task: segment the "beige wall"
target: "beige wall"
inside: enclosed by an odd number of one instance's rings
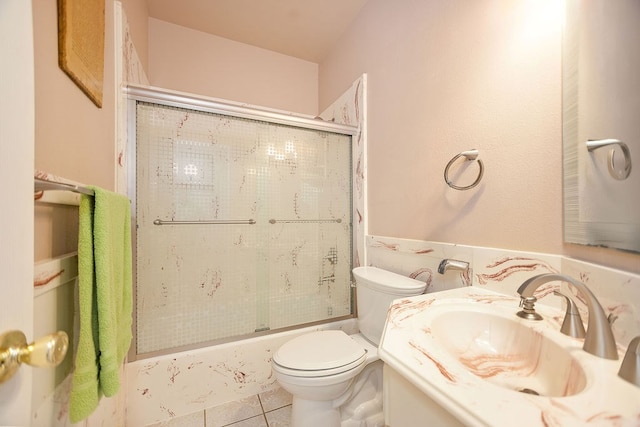
[[[149,22],[149,78],[151,85],[169,89],[262,106],[312,115],[316,115],[318,103],[317,80],[317,64],[240,43],[151,18]]]
[[[368,74],[369,203],[369,234],[570,255],[583,259],[633,271],[640,271],[640,256],[604,249],[583,248],[563,244],[562,223],[561,80],[561,2],[554,0],[517,0],[473,1],[405,0],[398,2],[370,0],[355,23],[319,67],[319,106],[321,111],[364,71]],[[443,180],[443,171],[448,161],[456,154],[476,147],[485,165],[485,174],[481,185],[469,191],[457,191],[449,188]],[[471,182],[477,167],[470,165],[458,182]]]
[[[35,169],[44,171],[83,183],[96,185],[108,189],[114,189],[115,159],[115,136],[113,16],[113,0],[105,1],[105,55],[103,101],[102,108],[96,107],[93,103],[58,66],[57,25],[57,9],[55,0],[33,0],[35,84]],[[35,261],[75,250],[77,244],[77,207],[35,205]]]
[[[113,0],[105,1],[105,55],[103,104],[101,109],[95,106],[91,101],[58,66],[57,27],[57,12],[56,3],[48,0],[34,0],[35,93],[36,117],[35,168],[70,179],[111,189],[114,184],[114,126],[115,114],[114,107],[113,18]]]

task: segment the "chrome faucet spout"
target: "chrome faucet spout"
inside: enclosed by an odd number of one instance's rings
[[[630,343],[623,359],[618,375],[623,379],[639,387],[640,387],[640,336],[636,336]]]
[[[438,273],[443,274],[448,270],[452,269],[466,271],[469,267],[469,263],[465,261],[458,260],[452,259],[445,259],[440,262],[438,269]]]
[[[576,338],[585,338],[586,334],[583,323],[576,305],[570,297],[564,293],[557,290],[553,294],[565,298],[566,306],[566,311],[562,326],[561,327],[561,332],[566,335]]]
[[[534,298],[534,293],[537,288],[546,283],[553,281],[564,281],[575,287],[579,293],[583,296],[586,301],[588,309],[588,316],[587,329],[583,349],[589,353],[606,359],[617,360],[618,356],[616,343],[610,325],[602,307],[595,296],[585,284],[569,276],[551,273],[549,274],[542,274],[528,279],[519,287],[517,291],[523,299]]]

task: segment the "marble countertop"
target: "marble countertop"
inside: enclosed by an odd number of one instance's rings
[[[582,349],[583,340],[567,337],[559,332],[564,313],[554,308],[538,304],[536,308],[545,318],[541,321],[527,321],[516,316],[520,299],[474,287],[464,287],[394,301],[389,310],[384,333],[379,348],[379,354],[383,361],[465,424],[471,426],[497,426],[518,424],[529,426],[640,426],[640,389],[616,376],[626,349],[619,348],[619,360],[606,360],[587,353]],[[490,382],[473,373],[449,352],[435,343],[429,321],[429,312],[452,310],[472,303],[513,320],[534,329],[566,350],[584,370],[585,375],[577,393],[564,396],[539,396],[518,392]],[[456,333],[453,325],[450,333]]]

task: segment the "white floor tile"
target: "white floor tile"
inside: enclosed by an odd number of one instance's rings
[[[289,427],[291,418],[291,406],[286,406],[279,409],[269,412],[265,413],[269,427]]]
[[[229,427],[269,427],[265,419],[264,415],[254,417],[226,426]],[[207,426],[208,427],[208,423]]]
[[[257,395],[237,401],[224,404],[206,410],[206,417],[207,427],[220,427],[229,425],[244,420],[260,415],[264,419],[262,416],[263,411]],[[248,426],[253,426],[253,424],[248,424]]]
[[[292,395],[282,388],[278,387],[277,389],[265,392],[259,394],[260,401],[265,412],[267,412],[292,404]]]

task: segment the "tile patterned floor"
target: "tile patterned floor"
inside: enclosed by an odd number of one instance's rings
[[[237,401],[228,403],[201,411],[162,422],[151,424],[146,427],[289,427],[291,412],[291,395],[282,389],[262,393]]]

